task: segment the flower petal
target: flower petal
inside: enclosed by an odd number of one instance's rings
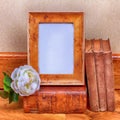
[[[19,93],[19,89],[16,89],[15,84],[14,86],[14,82],[11,83],[11,88],[15,91],[13,92]]]
[[[14,70],[11,75],[12,80],[15,80],[17,76],[18,68],[14,69]]]

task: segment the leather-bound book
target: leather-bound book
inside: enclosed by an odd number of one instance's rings
[[[88,93],[88,98],[89,106],[90,110],[95,111],[99,111],[99,102],[98,93],[97,84],[96,75],[95,60],[93,51],[93,47],[92,40],[86,40],[85,45],[85,64],[86,72],[87,76],[86,74],[87,79]]]
[[[107,106],[106,93],[106,83],[104,73],[105,72],[104,65],[104,59],[102,45],[102,40],[100,39],[96,40],[91,41],[93,42],[93,49],[95,60],[96,75],[97,85],[99,100],[99,107],[100,111],[105,111],[107,110]]]
[[[24,97],[23,104],[24,108],[24,112],[30,113],[28,112],[34,113],[32,112],[39,113],[81,113],[85,111],[86,110],[87,98],[86,92],[86,88],[87,87],[83,86],[78,87],[80,86],[69,87],[71,86],[63,87],[55,87],[53,86],[49,87],[43,86],[45,87],[41,87],[41,89],[33,95],[26,97]]]
[[[111,46],[110,48],[110,43],[109,38],[108,40],[104,40],[102,41],[103,45],[102,43],[103,47],[104,55],[104,61],[105,73],[104,71],[105,74],[104,75],[106,83],[106,87],[107,97],[107,110],[110,111],[114,111],[115,110],[115,106],[114,91],[114,81],[113,68],[112,55]]]

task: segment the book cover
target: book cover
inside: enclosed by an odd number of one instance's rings
[[[28,112],[34,113],[32,112],[39,113],[81,113],[85,111],[86,110],[87,102],[86,88],[85,86],[75,87],[55,87],[51,86],[53,87],[41,87],[41,89],[33,95],[26,97],[24,97],[23,104],[24,108],[24,112],[30,113]]]
[[[114,87],[114,82],[113,67],[112,56],[112,52],[110,46],[110,41],[108,40],[97,39],[99,40],[92,39],[94,40],[87,40],[86,43],[86,49],[85,53],[86,59],[85,57],[86,65],[87,83],[88,87],[89,99],[90,109],[93,111],[114,111],[115,107]],[[95,107],[96,103],[98,105]],[[95,98],[99,97],[98,98],[98,99]]]
[[[98,90],[99,102],[99,107],[100,111],[106,111],[107,109],[107,105],[106,101],[107,103],[106,96],[106,83],[104,75],[105,70],[104,67],[104,59],[102,45],[102,40],[100,39],[96,40],[91,41],[93,42],[93,49],[95,60],[96,75],[97,85]]]
[[[110,111],[114,111],[115,109],[115,101],[114,97],[115,99],[114,94],[114,81],[113,68],[112,55],[111,46],[110,48],[110,43],[109,39],[107,40],[103,40],[102,43],[104,55],[104,68],[105,66],[104,76],[106,83],[106,87],[107,101],[107,110]]]
[[[98,90],[97,85],[96,72],[95,59],[93,51],[93,47],[92,40],[86,40],[85,45],[86,43],[85,47],[86,45],[85,50],[85,63],[86,69],[87,79],[88,93],[88,97],[90,110],[95,111],[99,111],[99,105]]]

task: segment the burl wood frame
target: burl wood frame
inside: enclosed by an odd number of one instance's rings
[[[30,12],[29,15],[29,35],[28,40],[29,44],[28,49],[28,63],[32,66],[38,71],[38,34],[38,28],[40,23],[72,23],[74,26],[74,70],[73,74],[40,74],[41,81],[42,81],[41,85],[84,85],[84,51],[83,28],[83,13],[81,12],[65,13],[63,12],[55,13],[47,12],[49,13],[34,12]]]

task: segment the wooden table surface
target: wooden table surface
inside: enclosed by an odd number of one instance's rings
[[[88,110],[83,114],[39,114],[24,113],[22,106],[22,99],[17,103],[8,104],[8,101],[4,99],[0,98],[0,120],[120,120],[120,90],[116,90],[115,93],[115,97],[116,107],[115,112],[92,112]]]

